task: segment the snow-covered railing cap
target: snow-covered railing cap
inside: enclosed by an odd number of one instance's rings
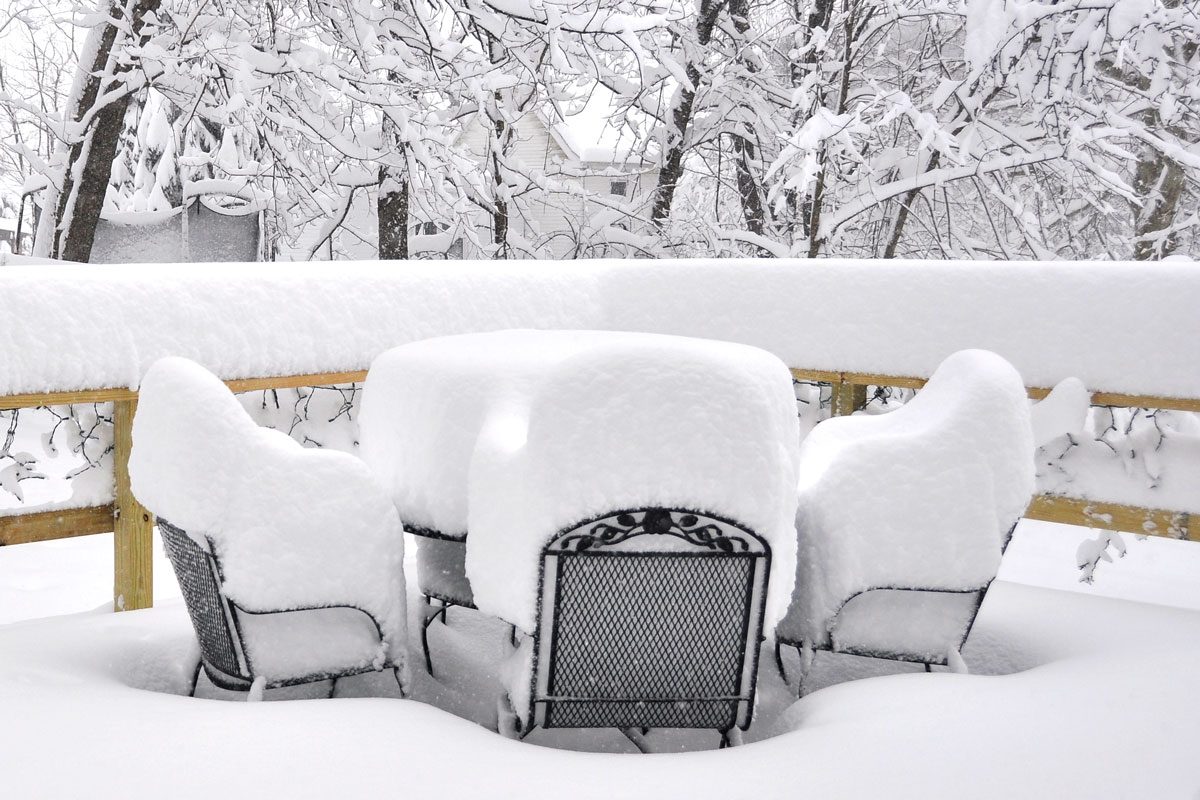
[[[762,536],[770,545],[773,564],[766,617],[768,631],[787,606],[794,567],[794,515],[798,428],[789,372],[779,359],[756,348],[722,342],[640,334],[618,334],[596,338],[594,345],[549,367],[546,376],[527,396],[516,392],[493,405],[483,427],[470,469],[467,569],[479,607],[530,632],[534,626],[541,550],[559,531],[608,512],[648,507],[691,509],[728,518]]]
[[[1200,400],[1200,270],[1192,263],[1041,263],[696,259],[652,261],[431,263],[225,264],[44,266],[11,264],[0,270],[0,320],[14,320],[0,354],[0,396],[134,386],[152,362],[165,355],[188,356],[226,380],[365,369],[378,354],[405,342],[450,334],[516,328],[637,330],[739,342],[767,349],[793,368],[926,378],[948,354],[970,346],[994,351],[1016,366],[1029,387],[1049,387],[1073,375],[1091,391]]]

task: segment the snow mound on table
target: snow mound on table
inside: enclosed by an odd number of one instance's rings
[[[1034,491],[1034,444],[1029,405],[1020,375],[1006,360],[986,351],[966,350],[947,357],[917,397],[895,412],[879,416],[860,415],[830,419],[818,425],[801,446],[798,515],[799,554],[794,604],[780,627],[788,637],[828,645],[831,625],[844,603],[859,592],[884,587],[967,590],[985,587],[998,571],[1005,536],[1025,509]]]
[[[378,619],[384,635],[383,647],[389,658],[402,665],[406,638],[403,563],[403,530],[394,508],[363,463],[347,453],[306,449],[282,433],[256,426],[224,384],[198,364],[181,358],[164,358],[152,365],[141,384],[129,468],[134,494],[148,509],[202,541],[212,539],[224,574],[224,590],[233,601],[252,610],[279,610],[323,604],[350,604],[366,610]],[[247,642],[254,660],[255,640]]]
[[[555,364],[611,334],[591,331],[555,331],[510,330],[484,334],[440,337],[406,344],[383,353],[372,362],[364,389],[359,421],[361,455],[389,491],[406,527],[426,528],[457,539],[467,536],[467,488],[470,463],[483,423],[498,394],[529,395],[537,381]]]
[[[787,607],[792,587],[796,546],[794,523],[798,428],[789,371],[779,359],[757,348],[721,342],[640,334],[609,335],[556,365],[532,395],[515,392],[494,401],[471,465],[469,495],[469,541],[466,564],[478,607],[531,633],[535,623],[541,549],[557,532],[608,512],[645,507],[686,508],[730,518],[766,539],[772,558],[765,624],[769,632]]]

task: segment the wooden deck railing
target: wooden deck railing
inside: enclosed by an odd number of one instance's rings
[[[129,610],[150,607],[153,601],[152,516],[130,492],[128,463],[132,442],[132,423],[137,405],[137,392],[124,387],[80,391],[0,396],[0,410],[80,403],[113,402],[115,502],[110,505],[0,516],[0,546],[43,541],[109,532],[114,532],[114,609]],[[1200,541],[1200,526],[1193,526],[1187,512],[1124,505],[1053,495],[1036,496],[1025,514],[1028,518]],[[920,389],[926,379],[863,373],[792,369],[797,380],[831,384],[833,414],[845,415],[865,405],[868,385]],[[365,380],[365,370],[225,381],[233,392],[344,384]],[[1200,400],[1106,393],[1093,393],[1092,402],[1097,405],[1170,409],[1200,412]],[[1033,399],[1044,397],[1049,390],[1035,387],[1027,389]]]

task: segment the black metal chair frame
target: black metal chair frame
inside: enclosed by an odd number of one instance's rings
[[[834,622],[845,607],[857,597],[876,591],[904,591],[934,594],[976,594],[973,611],[955,648],[960,650],[965,645],[991,584],[995,580],[994,576],[981,587],[957,590],[951,589],[887,585],[876,586],[856,592],[844,601],[832,618]],[[813,647],[814,654],[821,651],[854,656],[919,664],[923,664],[926,672],[931,672],[934,665],[947,667],[949,653],[939,659],[925,660],[909,653],[853,648],[835,648],[831,638],[829,644]],[[799,654],[803,653],[805,641],[777,636],[774,645],[774,654],[777,668],[786,686],[787,676],[782,656],[782,646],[792,646]],[[1003,555],[1015,531],[1016,522],[1005,535],[1001,549]],[[803,695],[803,675],[797,687],[798,697]]]
[[[421,643],[427,671],[432,677],[434,673],[428,639],[428,628],[436,620],[440,618],[443,625],[449,626],[448,615],[449,608],[456,607],[478,610],[475,604],[422,589],[422,595],[425,601],[426,610],[423,616],[421,628]],[[406,532],[425,538],[443,541],[463,542],[465,537],[452,536],[430,528],[405,526]],[[435,600],[438,605],[434,606]]]
[[[735,521],[686,509],[643,508],[609,513],[562,530],[542,549],[528,725],[517,733],[522,739],[536,727],[615,727],[644,749],[636,732],[655,727],[716,729],[721,734],[720,747],[729,746],[737,731],[746,730],[752,718],[771,554],[767,541]],[[591,693],[577,691],[579,671],[599,667],[577,652],[598,635],[612,640],[647,642],[657,614],[659,627],[674,625],[685,602],[724,612],[724,619],[706,618],[694,647],[676,648],[688,655],[648,649],[649,667],[637,666],[611,678],[616,684]],[[664,573],[685,566],[723,581],[727,586],[699,585],[684,596],[665,591],[655,596],[654,572]],[[668,535],[686,543],[669,550],[621,549],[622,542],[647,534]],[[613,584],[602,584],[608,595],[571,598],[578,581],[605,580],[586,576],[625,576]],[[617,599],[631,608],[641,601],[645,613],[634,619],[614,620],[602,608]],[[712,667],[708,674],[663,675],[682,658],[695,667]],[[665,686],[680,689],[686,684],[690,692],[661,697]],[[736,592],[736,608],[722,602]],[[618,598],[618,588],[625,585],[625,599]],[[712,665],[724,653],[727,663]]]
[[[240,616],[246,614],[259,616],[331,609],[348,609],[360,612],[370,620],[379,638],[383,640],[382,629],[373,615],[358,606],[343,604],[327,604],[268,610],[248,608],[233,601],[223,591],[223,572],[211,538],[206,536],[207,549],[200,546],[188,533],[160,517],[157,522],[167,555],[178,579],[200,648],[201,657],[193,672],[189,694],[194,697],[201,669],[215,686],[230,691],[247,691],[253,686],[256,676],[244,640]],[[331,684],[328,696],[332,698],[339,678],[391,669],[402,696],[407,696],[398,665],[386,662],[380,666],[359,667],[335,672],[324,671],[264,683],[265,690],[330,680]]]

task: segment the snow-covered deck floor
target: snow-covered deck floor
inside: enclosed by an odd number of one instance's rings
[[[504,630],[468,612],[452,612],[451,627],[430,630],[440,682],[417,675],[417,703],[377,697],[253,704],[216,702],[182,697],[193,645],[191,631],[165,561],[157,563],[158,608],[118,615],[107,612],[109,537],[8,548],[0,554],[0,780],[6,797],[414,796],[419,797],[689,797],[740,798],[813,796],[1196,797],[1200,781],[1193,759],[1200,704],[1195,668],[1200,649],[1200,546],[1159,540],[1132,542],[1126,560],[1101,567],[1095,587],[1076,587],[1071,555],[1084,530],[1025,523],[1014,540],[965,651],[975,675],[912,673],[911,668],[825,654],[819,659],[812,686],[833,684],[855,674],[887,675],[821,690],[792,705],[769,660],[763,665],[758,716],[745,746],[728,751],[637,757],[562,749],[628,750],[628,742],[610,732],[535,732],[526,744],[512,742],[454,714],[483,718],[495,704],[495,663],[504,652]],[[663,748],[715,743],[700,735],[654,739]],[[347,696],[379,689],[368,681],[342,687]]]

